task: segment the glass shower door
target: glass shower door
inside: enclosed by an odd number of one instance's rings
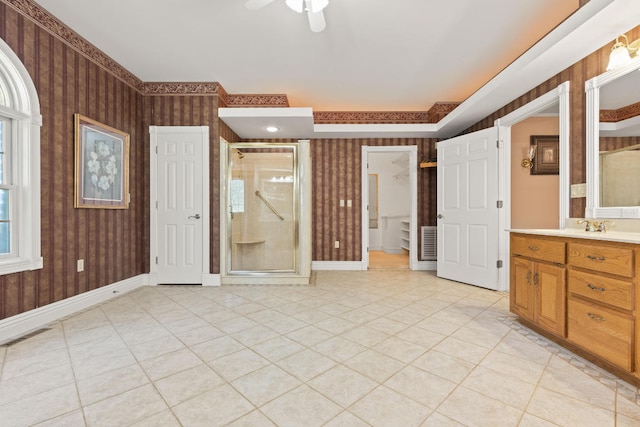
[[[245,144],[230,144],[228,150],[229,167],[228,196],[229,215],[227,220],[230,242],[228,246],[228,274],[241,274],[297,271],[298,228],[297,195],[297,147],[292,144],[277,144],[247,143]]]

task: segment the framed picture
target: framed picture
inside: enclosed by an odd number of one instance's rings
[[[75,144],[75,196],[74,207],[81,208],[125,209],[129,208],[129,134],[110,127],[79,114],[74,114]]]
[[[530,143],[531,147],[535,147],[535,155],[533,159],[533,165],[530,171],[530,175],[548,175],[559,174],[559,135],[532,135],[530,138]]]

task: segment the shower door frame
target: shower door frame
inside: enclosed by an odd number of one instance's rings
[[[220,137],[220,272],[222,284],[308,284],[311,273],[311,183],[309,144],[309,140],[302,140],[286,143],[248,142],[229,143]],[[230,186],[232,170],[230,160],[230,153],[232,149],[253,148],[267,148],[290,147],[294,148],[294,196],[295,239],[296,247],[294,252],[295,258],[295,266],[294,271],[265,270],[261,271],[242,270],[235,271],[231,270],[233,245],[231,238]]]

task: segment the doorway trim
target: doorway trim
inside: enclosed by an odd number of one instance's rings
[[[149,201],[150,219],[150,262],[149,285],[158,285],[158,271],[156,261],[158,253],[158,235],[157,231],[158,223],[157,213],[158,189],[157,135],[161,133],[168,134],[175,134],[196,133],[202,135],[203,142],[202,169],[202,198],[203,202],[202,213],[202,230],[203,234],[201,255],[202,259],[202,286],[220,285],[220,276],[210,274],[210,224],[211,218],[210,214],[209,169],[209,126],[149,126],[150,140],[149,152],[150,164],[149,172],[150,176],[150,197]]]
[[[417,152],[417,145],[409,146],[362,146],[361,186],[362,204],[361,210],[362,244],[362,250],[361,270],[367,270],[369,265],[368,246],[369,248],[369,226],[368,207],[369,203],[368,174],[368,153],[409,153],[410,203],[411,201],[410,212],[410,253],[409,270],[428,269],[421,263],[419,263],[417,253],[418,244],[417,241],[418,236],[417,229],[417,173],[418,169]]]
[[[570,178],[569,158],[570,118],[570,82],[566,81],[555,88],[508,114],[498,119],[494,122],[496,126],[504,128],[504,134],[499,134],[499,142],[502,148],[499,152],[499,197],[504,203],[504,209],[499,209],[499,228],[500,238],[499,251],[500,259],[504,261],[504,268],[500,269],[500,290],[509,291],[510,265],[509,261],[510,248],[508,231],[511,227],[511,127],[521,121],[558,103],[559,107],[559,200],[559,228],[564,230],[569,214]]]

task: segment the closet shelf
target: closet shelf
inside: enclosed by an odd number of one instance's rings
[[[421,167],[419,168],[428,168],[437,167],[437,162],[433,162],[423,161],[424,162],[420,162],[419,166]]]

